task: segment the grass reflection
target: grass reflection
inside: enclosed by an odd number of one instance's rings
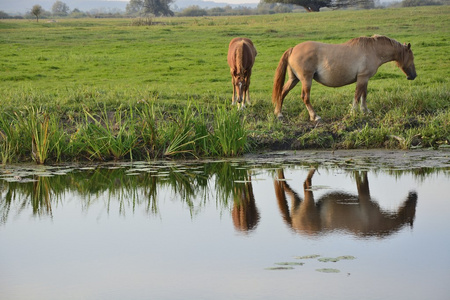
[[[144,207],[146,212],[150,214],[159,214],[158,197],[161,190],[169,190],[178,199],[189,207],[190,214],[194,216],[201,207],[214,197],[219,207],[227,208],[231,202],[239,205],[239,199],[247,199],[251,192],[251,184],[241,184],[250,179],[249,171],[231,162],[212,162],[199,164],[190,162],[174,164],[170,162],[143,163],[112,164],[72,167],[68,168],[56,167],[55,168],[42,166],[40,170],[21,167],[3,171],[3,178],[0,182],[0,207],[2,224],[6,222],[12,205],[17,207],[19,213],[31,206],[33,215],[52,215],[52,206],[63,200],[66,193],[72,193],[79,196],[82,200],[82,206],[85,211],[100,201],[105,201],[104,205],[108,212],[118,206],[120,214],[126,215],[126,210],[130,209],[134,213],[136,209]],[[215,187],[215,193],[211,193],[211,181]],[[247,202],[242,202],[241,207],[248,207]]]
[[[80,197],[83,210],[88,210],[92,205],[103,204],[108,212],[118,208],[119,214],[124,215],[144,209],[146,213],[153,215],[159,214],[159,203],[168,190],[173,197],[188,207],[191,216],[196,215],[208,203],[214,200],[218,208],[231,211],[235,229],[243,233],[253,230],[257,227],[260,217],[253,191],[252,181],[259,172],[263,172],[276,179],[274,197],[278,199],[281,215],[288,224],[293,224],[295,217],[292,213],[292,209],[302,204],[308,203],[308,199],[314,199],[311,191],[305,188],[303,197],[298,196],[302,189],[291,189],[284,180],[283,170],[314,165],[326,169],[340,169],[351,174],[352,181],[356,181],[360,198],[363,188],[367,182],[367,172],[360,173],[354,170],[371,170],[376,173],[384,172],[396,177],[406,173],[413,173],[415,177],[424,178],[435,172],[447,172],[447,169],[418,168],[383,170],[373,168],[374,162],[366,162],[362,165],[346,158],[330,160],[326,164],[309,160],[285,161],[281,156],[280,159],[264,160],[248,160],[204,161],[179,161],[123,162],[98,165],[58,166],[37,166],[21,165],[0,169],[0,221],[3,225],[8,221],[11,210],[19,214],[31,210],[34,216],[52,216],[54,206],[71,198],[66,196],[72,194]],[[289,207],[286,197],[294,199],[294,207]],[[308,214],[308,218],[313,218],[314,214]]]

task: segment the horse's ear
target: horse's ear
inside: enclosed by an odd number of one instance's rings
[[[411,48],[411,44],[409,42],[407,46],[408,50],[412,49]]]

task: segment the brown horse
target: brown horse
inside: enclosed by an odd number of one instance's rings
[[[283,219],[294,230],[299,233],[314,236],[329,232],[344,231],[359,237],[385,237],[395,233],[405,226],[412,226],[414,221],[418,195],[414,192],[410,192],[403,203],[395,213],[389,213],[381,209],[377,203],[370,195],[369,183],[366,170],[361,172],[355,171],[354,176],[357,188],[357,195],[338,191],[331,192],[324,195],[319,199],[315,200],[312,185],[312,178],[316,170],[311,168],[303,185],[304,195],[303,199],[291,188],[285,180],[284,173],[281,168],[278,172],[278,180],[274,180],[275,193]],[[291,205],[289,206],[286,195],[291,198]]]
[[[249,90],[251,72],[257,52],[251,40],[247,38],[235,38],[230,41],[227,59],[232,78],[233,92],[232,104],[234,105],[238,101],[238,108],[241,104],[241,108],[245,107],[245,102],[250,103]]]
[[[397,65],[407,76],[407,80],[413,80],[417,75],[415,70],[414,59],[410,44],[403,44],[384,36],[375,35],[371,37],[359,37],[342,44],[328,44],[310,41],[299,44],[283,53],[275,73],[272,100],[275,107],[274,113],[280,118],[282,117],[281,110],[284,99],[290,90],[301,80],[302,86],[301,97],[308,110],[311,121],[317,121],[321,119],[315,112],[310,103],[310,92],[313,79],[322,84],[329,87],[341,87],[356,82],[356,89],[353,104],[354,111],[361,99],[360,108],[362,112],[370,112],[367,107],[366,101],[368,80],[376,73],[378,68],[383,64],[390,61],[396,61]],[[284,84],[287,69],[289,80]]]

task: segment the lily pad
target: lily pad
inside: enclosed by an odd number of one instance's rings
[[[352,260],[356,259],[356,257],[348,255],[344,256],[340,256],[336,259],[343,260]]]
[[[296,256],[293,258],[298,259],[314,259],[319,257],[322,255],[307,255],[305,256]]]
[[[323,262],[335,262],[339,261],[339,258],[335,258],[326,257],[322,258],[319,258],[318,261]]]
[[[321,269],[316,269],[316,271],[324,273],[340,273],[340,270],[331,268],[323,268]]]
[[[280,263],[275,263],[276,265],[287,266],[301,266],[305,264],[301,262],[278,262]]]
[[[294,269],[293,267],[285,266],[281,266],[277,267],[273,267],[265,268],[265,270],[290,270]]]

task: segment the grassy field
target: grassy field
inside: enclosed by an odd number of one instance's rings
[[[0,147],[2,163],[31,160],[39,162],[86,159],[99,160],[187,155],[202,156],[226,156],[267,149],[345,148],[382,148],[447,147],[450,141],[450,29],[450,6],[358,11],[337,11],[259,16],[196,18],[156,18],[153,25],[133,26],[130,19],[59,19],[54,22],[22,20],[0,20]],[[274,117],[271,101],[272,79],[280,57],[286,49],[306,40],[340,43],[358,36],[381,34],[412,45],[418,77],[410,82],[394,63],[384,64],[369,82],[368,107],[373,113],[367,116],[350,114],[355,85],[332,89],[313,82],[311,104],[324,121],[318,125],[312,123],[300,98],[300,86],[296,87],[288,96],[283,107],[284,121],[280,122]],[[226,57],[228,42],[235,36],[244,36],[252,39],[258,51],[250,89],[252,105],[239,114],[231,106],[231,82]]]

